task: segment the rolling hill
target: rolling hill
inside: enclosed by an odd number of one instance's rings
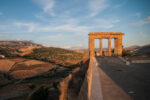
[[[150,54],[150,44],[149,44],[142,46],[138,46],[136,45],[124,48],[124,50],[129,50],[131,54],[131,55],[138,56],[148,56],[149,58]]]
[[[33,52],[24,56],[25,58],[34,59],[45,61],[53,63],[58,64],[65,66],[69,66],[75,64],[80,61],[81,61],[82,57],[83,57],[83,53],[77,52],[70,50],[63,49],[59,48],[49,47],[40,47],[42,48],[37,48],[33,50]]]
[[[34,48],[38,48],[42,46],[41,45],[34,43],[30,41],[0,41],[0,55],[4,55],[6,57],[13,57],[22,56],[26,54],[31,53]]]
[[[135,55],[138,56],[150,56],[150,44],[146,45],[145,45],[141,47],[132,53]]]

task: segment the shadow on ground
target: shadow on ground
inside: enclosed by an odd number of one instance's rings
[[[127,65],[123,62],[117,57],[96,57],[97,60],[101,69],[119,86],[121,88],[134,100],[150,100],[150,68],[150,64],[133,64]],[[113,93],[113,90],[112,91]]]

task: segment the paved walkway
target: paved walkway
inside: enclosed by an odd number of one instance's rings
[[[139,64],[141,65],[132,64],[128,66],[123,63],[119,58],[115,57],[103,57],[105,58],[100,57],[96,57],[97,60],[99,64],[99,68],[98,69],[100,77],[101,83],[102,88],[103,100],[150,100],[150,95],[149,97],[150,91],[150,76],[150,64]]]

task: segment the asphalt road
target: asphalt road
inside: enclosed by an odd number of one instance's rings
[[[148,64],[133,64],[127,65],[123,62],[117,57],[96,57],[97,60],[99,64],[100,69],[110,78],[126,93],[134,100],[150,100],[150,63]],[[114,91],[113,89],[112,92]]]

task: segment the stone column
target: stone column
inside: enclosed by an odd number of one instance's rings
[[[118,39],[118,43],[116,44],[118,44],[118,48],[117,52],[120,57],[122,54],[122,37],[121,35]]]
[[[90,57],[96,56],[95,55],[94,47],[95,49],[94,44],[94,39],[92,38],[91,37],[89,42],[90,42],[89,48],[90,50]]]
[[[89,51],[89,57],[90,55],[90,36],[89,38],[89,45],[88,43],[89,47],[88,49],[89,49],[88,53]]]
[[[114,54],[117,55],[118,55],[118,50],[117,52],[118,48],[118,39],[116,37],[114,40]]]
[[[102,38],[98,39],[100,40],[100,56],[102,56]]]
[[[108,56],[111,56],[111,38],[108,38]]]

